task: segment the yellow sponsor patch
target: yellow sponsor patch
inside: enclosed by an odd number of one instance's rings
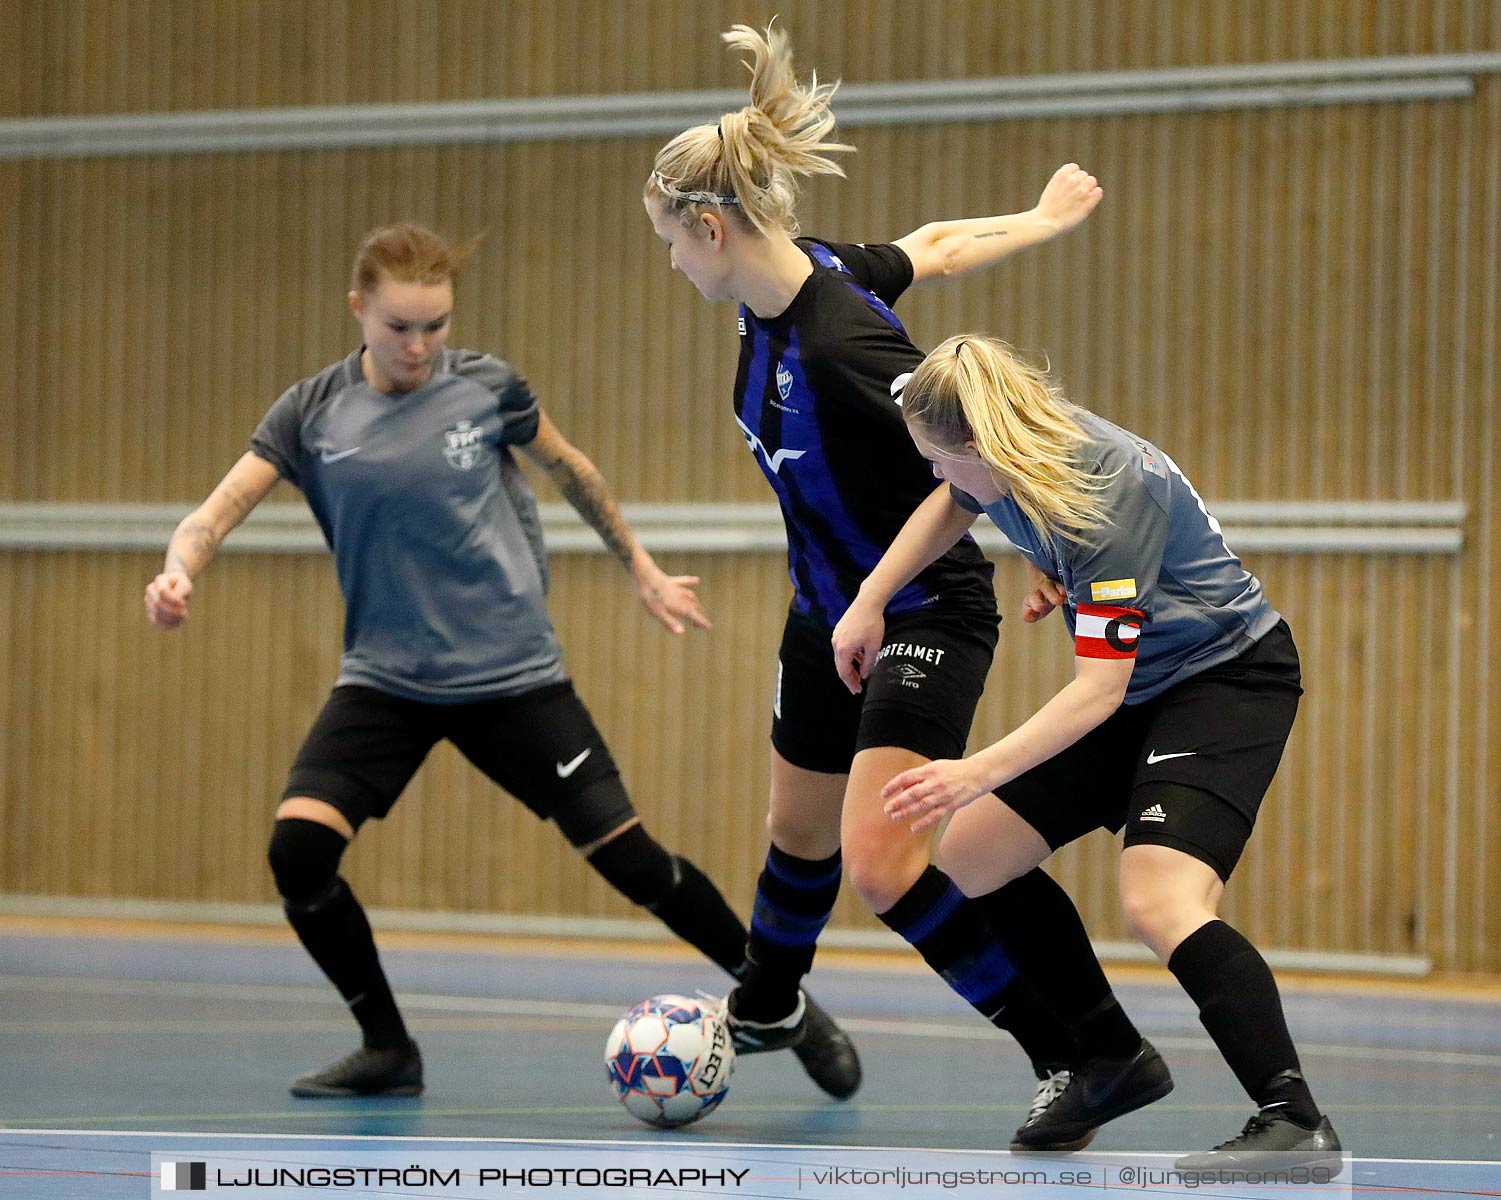
[[[1136,597],[1137,593],[1135,578],[1094,582],[1090,584],[1091,599],[1095,602],[1130,599]]]

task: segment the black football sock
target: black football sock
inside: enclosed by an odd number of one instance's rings
[[[339,991],[362,1030],[365,1045],[373,1050],[404,1046],[411,1040],[381,965],[366,914],[343,878],[337,878],[324,893],[301,907],[286,903],[288,919],[305,948]]]
[[[1196,930],[1173,951],[1167,966],[1199,1008],[1199,1019],[1247,1093],[1261,1108],[1279,1112],[1310,1129],[1318,1124],[1321,1114],[1302,1075],[1273,974],[1260,953],[1244,936],[1222,921],[1213,920]]]
[[[717,888],[693,863],[666,850],[638,823],[594,849],[586,858],[592,867],[624,896],[652,913],[670,929],[737,979],[744,973],[747,931]]]
[[[1071,1063],[1078,1053],[1071,1032],[1050,1013],[1018,975],[1016,969],[978,907],[966,898],[943,872],[931,866],[880,919],[912,945],[949,986],[996,1027],[1011,1033],[1026,1054],[1040,1078]]]
[[[769,1023],[784,1019],[796,1010],[798,986],[812,965],[818,937],[829,920],[837,897],[842,876],[842,855],[838,852],[823,860],[806,860],[789,854],[772,845],[758,882],[747,947],[745,974],[734,994],[734,1015],[750,1021]]]
[[[288,817],[274,822],[268,857],[289,922],[310,955],[341,994],[360,1027],[369,1048],[393,1048],[405,1045],[410,1039],[378,957],[366,913],[336,869],[348,843],[342,833],[318,822]]]
[[[975,898],[1016,966],[1042,1003],[1076,1037],[1081,1057],[1127,1058],[1137,1052],[1142,1036],[1115,999],[1074,904],[1065,891],[1039,867],[1000,888]]]
[[[743,977],[746,967],[747,929],[730,907],[717,887],[691,861],[674,855],[677,872],[676,883],[663,898],[647,906],[668,928],[695,947],[736,979]]]

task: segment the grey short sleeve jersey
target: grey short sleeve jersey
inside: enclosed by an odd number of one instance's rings
[[[960,489],[950,487],[956,503],[973,512],[984,512],[1031,563],[1063,584],[1068,596],[1063,611],[1077,653],[1085,657],[1136,658],[1125,700],[1129,705],[1149,700],[1185,678],[1239,655],[1273,628],[1280,618],[1265,598],[1260,582],[1243,568],[1192,485],[1167,455],[1146,441],[1082,409],[1075,414],[1087,437],[1075,460],[1088,471],[1110,478],[1104,493],[1106,524],[1086,533],[1087,545],[1041,536],[1010,496],[984,507]]]
[[[360,367],[360,351],[291,387],[271,408],[251,438],[251,449],[301,489],[333,553],[346,606],[344,650],[337,684],[359,684],[423,703],[459,703],[515,694],[566,678],[559,646],[545,606],[547,568],[535,498],[509,447],[534,439],[541,414],[527,383],[507,363],[474,351],[444,349],[427,384],[409,393],[386,395],[369,386]]]

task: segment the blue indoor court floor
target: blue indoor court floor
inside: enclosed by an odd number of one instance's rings
[[[510,1186],[421,1188],[383,1182],[342,1195],[697,1195],[779,1196],[1076,1195],[1086,1185],[1096,1194],[1259,1196],[1278,1194],[1270,1185],[1187,1185],[1146,1171],[1235,1134],[1251,1111],[1170,976],[1147,967],[1113,971],[1122,1001],[1170,1062],[1178,1087],[1166,1100],[1105,1127],[1087,1155],[1036,1162],[1004,1152],[1034,1087],[1020,1054],[910,959],[827,954],[813,976],[814,991],[858,1039],[867,1071],[863,1091],[845,1105],[823,1099],[788,1053],[741,1060],[723,1107],[692,1128],[660,1133],[634,1121],[606,1091],[601,1049],[612,1022],[631,1002],[656,992],[723,991],[723,977],[688,954],[660,946],[530,943],[512,939],[384,937],[386,964],[426,1058],[428,1091],[418,1099],[296,1101],[285,1090],[290,1076],[353,1048],[354,1028],[332,990],[287,934],[121,924],[84,933],[71,921],[0,920],[0,1197],[143,1197],[161,1194],[159,1160],[297,1165],[313,1154],[347,1154],[370,1166],[445,1161],[553,1171]],[[1501,1196],[1501,988],[1446,988],[1409,982],[1360,982],[1287,976],[1283,993],[1308,1076],[1353,1157],[1348,1171],[1318,1195]],[[678,1173],[638,1187],[606,1187],[556,1171],[630,1164]],[[306,1191],[237,1188],[241,1196],[306,1195]],[[989,1185],[965,1182],[954,1171],[991,1172]]]

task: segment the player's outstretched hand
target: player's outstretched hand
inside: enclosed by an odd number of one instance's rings
[[[144,594],[147,620],[157,628],[165,630],[175,629],[187,620],[189,613],[188,602],[193,590],[193,582],[185,573],[174,571],[160,574],[148,584]]]
[[[1060,233],[1070,230],[1085,220],[1100,202],[1103,192],[1095,177],[1072,162],[1059,168],[1046,186],[1037,204],[1037,212],[1055,224]]]
[[[641,602],[649,613],[675,635],[683,634],[687,623],[706,630],[713,626],[703,612],[693,587],[701,581],[698,576],[668,576],[652,563],[637,574],[637,582]]]
[[[1041,620],[1066,601],[1066,593],[1062,585],[1037,568],[1029,560],[1025,560],[1028,590],[1023,599],[1021,616],[1025,623],[1034,623]]]
[[[957,811],[988,791],[969,759],[957,760],[935,760],[900,773],[887,783],[881,793],[885,811],[893,821],[910,821],[912,831],[918,832],[933,826],[947,814]]]
[[[884,614],[879,607],[865,604],[857,597],[836,625],[831,637],[836,671],[851,693],[858,694],[862,691],[862,681],[868,678],[884,639]]]

